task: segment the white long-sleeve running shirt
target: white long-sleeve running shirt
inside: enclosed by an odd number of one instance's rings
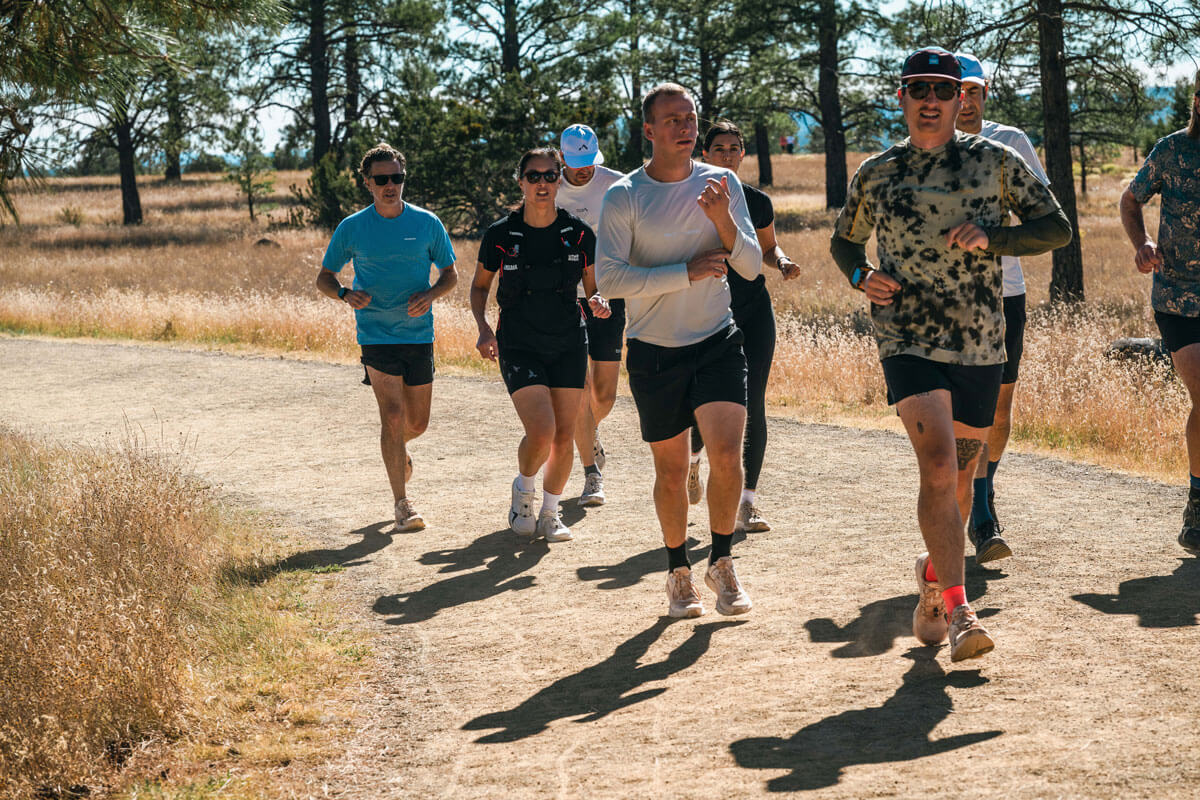
[[[697,203],[708,178],[727,177],[731,199],[730,211],[738,232],[728,264],[749,281],[761,273],[762,254],[748,211],[742,187],[734,172],[695,161],[690,176],[672,184],[656,181],[641,168],[618,180],[605,194],[597,236],[596,276],[602,296],[626,299],[626,337],[661,346],[678,348],[701,341],[733,323],[728,283],[724,278],[689,281],[686,263],[699,253],[722,247],[716,227]]]

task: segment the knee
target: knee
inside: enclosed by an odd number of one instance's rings
[[[390,438],[397,439],[402,437],[404,433],[406,425],[406,420],[402,408],[398,407],[386,407],[381,409],[381,422],[385,435]]]
[[[920,463],[920,478],[922,487],[927,490],[943,492],[957,492],[959,472],[956,454],[951,450],[937,452],[929,455]]]
[[[424,433],[427,429],[429,420],[427,416],[423,416],[418,418],[409,418],[407,421],[407,434],[409,438],[414,438]]]
[[[655,486],[656,490],[672,494],[685,491],[687,474],[686,464],[683,469],[664,469],[660,467],[656,474]]]

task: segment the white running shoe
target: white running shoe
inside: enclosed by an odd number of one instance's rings
[[[606,500],[602,475],[598,472],[594,473],[589,473],[585,475],[585,485],[583,491],[580,496],[578,502],[580,506],[590,507],[603,505]]]
[[[594,432],[593,445],[593,453],[594,463],[597,469],[603,472],[606,461],[606,453],[601,443],[597,427]]]
[[[771,530],[770,526],[757,508],[751,502],[743,501],[739,505],[735,527],[735,530],[746,532],[766,532]]]
[[[561,521],[561,512],[557,509],[543,509],[540,513],[536,525],[536,535],[543,537],[549,542],[569,541],[573,538],[572,531]]]
[[[515,478],[512,485],[512,498],[508,522],[512,530],[519,535],[533,539],[537,532],[537,520],[534,509],[536,501],[536,491],[521,491],[518,487],[518,479]]]
[[[669,605],[669,616],[676,618],[687,618],[703,616],[705,610],[692,576],[690,568],[684,567],[679,567],[668,572],[666,583]]]
[[[414,509],[409,498],[402,498],[395,502],[394,510],[395,514],[395,530],[402,533],[419,531],[425,528],[426,524],[421,514]]]
[[[702,498],[703,494],[703,485],[700,478],[700,467],[699,460],[695,462],[690,462],[687,483],[687,492],[689,504],[698,504]]]
[[[731,556],[724,556],[709,566],[705,575],[706,585],[717,594],[717,611],[723,615],[737,615],[749,612],[752,607],[751,599],[739,583]]]

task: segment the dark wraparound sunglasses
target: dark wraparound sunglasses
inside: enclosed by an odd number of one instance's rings
[[[394,184],[401,185],[405,182],[406,177],[406,173],[397,173],[381,175],[373,175],[372,179],[376,186],[385,186],[389,181]]]
[[[949,101],[959,94],[960,89],[956,84],[948,82],[940,82],[932,83],[925,81],[917,81],[904,84],[903,88],[913,100],[924,100],[932,90],[939,101]]]
[[[543,180],[548,183],[556,183],[559,178],[559,172],[556,170],[550,170],[542,171],[530,170],[523,173],[523,177],[529,184],[536,184]]]

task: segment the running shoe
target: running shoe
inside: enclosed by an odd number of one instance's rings
[[[737,577],[732,558],[725,555],[709,566],[705,574],[705,584],[717,594],[717,611],[723,615],[737,615],[749,612],[753,606],[749,597],[743,589]]]
[[[705,610],[693,579],[690,568],[686,567],[679,567],[669,572],[666,581],[666,586],[669,603],[669,616],[676,618],[686,618],[703,616]]]
[[[735,529],[750,533],[771,531],[770,527],[757,508],[751,503],[744,501],[739,505]]]
[[[512,485],[512,498],[508,522],[512,530],[519,535],[531,538],[536,535],[537,523],[534,508],[536,501],[536,491],[521,491],[518,487],[518,479],[515,478]]]
[[[925,576],[929,555],[924,553],[916,560],[915,571],[919,592],[919,601],[914,611],[912,628],[914,636],[925,645],[939,645],[946,639],[948,630],[945,607],[940,583],[927,581]]]
[[[687,492],[689,504],[698,504],[702,498],[703,494],[703,485],[700,478],[700,463],[697,461],[689,463],[689,469],[687,481]]]
[[[414,509],[411,502],[408,498],[402,498],[396,501],[394,509],[395,515],[395,530],[402,533],[418,531],[425,529],[426,524],[421,514]]]
[[[567,541],[572,539],[573,535],[569,528],[562,522],[560,509],[543,509],[540,513],[536,525],[536,536],[544,537],[546,541],[551,542]]]
[[[578,502],[580,506],[591,507],[603,505],[606,500],[602,475],[597,472],[585,474],[585,486],[579,498]]]
[[[1184,511],[1183,520],[1183,528],[1178,538],[1178,542],[1185,550],[1200,557],[1200,496],[1190,497]]]
[[[987,520],[979,524],[971,526],[970,538],[976,549],[976,564],[982,564],[1012,556],[1012,551],[1009,545],[998,533],[996,523],[992,520]]]
[[[597,469],[603,472],[606,461],[606,453],[601,443],[597,427],[594,432],[593,445],[593,453],[594,463]]]
[[[964,604],[955,608],[951,618],[948,631],[952,663],[982,656],[994,649],[994,642],[986,631],[969,605]]]

